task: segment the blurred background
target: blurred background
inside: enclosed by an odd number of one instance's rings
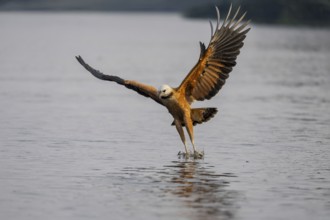
[[[194,18],[210,18],[214,9],[215,5],[221,6],[220,9],[223,13],[232,3],[234,7],[240,5],[244,11],[248,11],[254,22],[261,23],[281,24],[300,25],[313,25],[322,26],[330,24],[330,0],[266,0],[264,1],[258,0],[182,0],[178,1],[174,0],[127,0],[123,1],[119,0],[43,0],[0,0],[0,10],[7,11],[23,10],[46,11],[135,11],[150,12],[154,11],[161,12],[178,12],[187,17]]]
[[[103,72],[138,81],[158,87],[164,83],[177,87],[199,58],[199,40],[207,44],[210,39],[210,28],[207,18],[215,22],[215,4],[220,8],[222,22],[230,6],[230,1],[192,0],[78,0],[0,0],[0,219],[31,220],[85,219],[198,220],[262,220],[303,219],[328,220],[330,215],[330,59],[329,0],[233,0],[234,12],[239,4],[252,22],[236,65],[218,95],[208,101],[194,103],[193,107],[216,107],[220,110],[212,120],[194,128],[197,148],[205,151],[205,159],[198,160],[178,158],[176,154],[184,149],[176,129],[170,125],[173,120],[164,107],[117,84],[96,79],[76,61],[75,56],[81,55],[87,63]]]

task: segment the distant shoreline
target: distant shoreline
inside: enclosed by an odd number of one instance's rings
[[[292,0],[288,1],[282,0],[269,0],[265,1],[255,0],[223,0],[219,1],[215,0],[183,0],[176,4],[174,0],[164,0],[157,3],[153,2],[147,3],[141,0],[131,1],[127,4],[117,1],[110,2],[105,0],[100,0],[93,4],[89,1],[61,0],[54,2],[50,0],[32,0],[28,1],[22,0],[0,0],[0,12],[13,12],[18,11],[27,12],[29,11],[36,12],[110,12],[165,13],[181,13],[185,18],[200,19],[214,19],[216,16],[215,5],[219,6],[222,19],[227,13],[231,3],[235,9],[241,6],[241,11],[247,11],[246,19],[251,19],[253,23],[268,25],[303,26],[316,27],[330,27],[330,1],[316,0]]]

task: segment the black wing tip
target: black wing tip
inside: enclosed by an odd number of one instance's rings
[[[75,56],[75,57],[78,61],[82,60],[82,57],[79,55]]]
[[[117,76],[108,75],[104,74],[98,70],[95,69],[87,64],[80,55],[76,56],[75,57],[82,66],[94,76],[97,78],[102,80],[113,81],[121,85],[125,85],[125,80]]]
[[[88,71],[94,76],[97,78],[101,79],[102,80],[108,80],[104,74],[97,70],[96,70],[87,64],[80,55],[76,56],[75,57],[80,64]]]
[[[200,59],[205,55],[206,49],[205,44],[201,42],[199,42],[200,46]]]
[[[85,66],[86,63],[84,61],[80,55],[76,56],[75,57],[80,64],[84,66]]]

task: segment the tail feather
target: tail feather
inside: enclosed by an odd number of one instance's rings
[[[191,109],[191,117],[194,126],[201,123],[209,121],[210,119],[214,117],[214,116],[217,112],[218,111],[217,108],[194,108],[196,109]],[[172,124],[172,126],[175,125],[174,120]],[[185,126],[183,122],[182,126]]]

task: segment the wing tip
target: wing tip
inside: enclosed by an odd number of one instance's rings
[[[211,21],[210,19],[209,22],[211,30],[211,39],[214,33],[213,29],[213,25]]]
[[[201,42],[199,42],[200,46],[200,59],[205,55],[206,49],[205,44]]]
[[[217,16],[217,23],[216,30],[218,30],[220,23],[220,12],[218,7],[216,6],[215,5]]]
[[[79,55],[75,56],[75,57],[80,64],[83,64],[84,62],[84,61],[80,55]]]
[[[248,25],[250,24],[251,20],[249,20],[242,22],[245,17],[247,13],[247,11],[245,11],[245,12],[240,9],[242,9],[241,5],[238,5],[236,12],[232,15],[233,8],[233,4],[231,3],[226,17],[222,24],[220,28],[220,12],[219,7],[215,5],[215,8],[217,16],[217,22],[216,27],[217,28],[213,29],[213,25],[211,21],[209,20],[210,25],[211,29],[211,36],[210,43],[211,43],[213,39],[222,28],[230,29],[230,30],[238,32],[238,33],[246,30],[250,30],[252,28],[243,29]]]

